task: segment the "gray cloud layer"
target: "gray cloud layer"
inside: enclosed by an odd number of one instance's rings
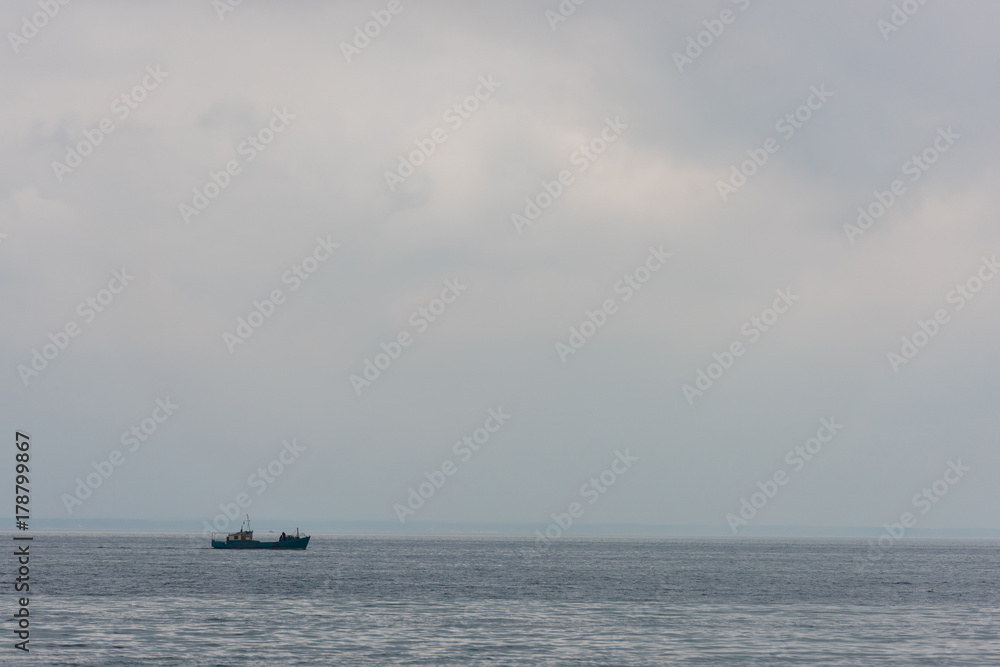
[[[37,516],[68,517],[62,498],[116,448],[125,460],[73,513],[74,517],[207,518],[245,491],[257,516],[395,521],[394,507],[449,458],[457,473],[409,520],[547,523],[625,448],[640,459],[583,517],[592,523],[719,524],[780,468],[791,476],[753,524],[880,525],[913,508],[911,499],[958,457],[973,470],[921,519],[921,527],[998,527],[995,517],[998,279],[959,307],[947,295],[1000,250],[996,217],[997,6],[987,2],[927,3],[885,39],[877,22],[893,20],[890,2],[585,2],[553,30],[546,15],[560,3],[410,2],[348,63],[341,45],[390,3],[244,3],[220,18],[209,1],[181,3],[73,2],[0,60],[7,100],[0,129],[0,260],[6,429],[29,429],[35,442],[34,511]],[[747,350],[692,406],[682,390],[735,340]],[[555,346],[609,298],[619,309],[563,364]],[[414,339],[359,397],[350,379],[404,330]],[[223,337],[277,288],[285,302],[231,354]],[[797,473],[784,457],[831,416],[846,426]],[[71,320],[80,333],[27,386],[18,370]],[[896,373],[886,358],[941,308],[950,320]],[[307,449],[259,495],[247,480],[292,438]],[[181,407],[132,453],[119,439],[168,396]],[[724,202],[717,184],[772,137],[780,148]],[[502,405],[513,417],[466,462],[452,448]],[[898,178],[906,190],[853,244],[844,229]],[[447,139],[392,192],[384,176],[440,127]],[[651,245],[673,255],[628,302],[614,286],[645,261]],[[115,129],[61,181],[52,166],[107,118]],[[511,219],[566,169],[574,179],[520,234]],[[179,209],[234,159],[240,170],[204,210],[186,220]],[[123,266],[136,278],[90,323],[77,306],[99,292]],[[756,340],[740,329],[788,288],[800,299]],[[469,287],[423,332],[411,317],[456,279]],[[285,273],[312,253],[319,237],[341,244],[297,290]],[[934,144],[940,127],[960,136],[914,181],[904,164]],[[611,118],[628,126],[581,172],[580,150]],[[789,138],[775,123],[807,103],[814,86],[833,92]],[[17,34],[39,5],[16,1],[0,9],[0,26]],[[242,143],[268,126],[276,108],[294,116],[261,151]],[[116,102],[158,67],[168,73],[133,109]],[[701,30],[723,31],[679,72],[675,58]],[[463,102],[476,107],[457,127],[448,110]],[[500,86],[471,105],[481,76]]]

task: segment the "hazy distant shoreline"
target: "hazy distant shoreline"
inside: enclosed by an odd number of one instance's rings
[[[726,525],[659,526],[655,525],[593,525],[576,525],[565,537],[726,537],[732,539],[761,537],[816,538],[867,538],[885,534],[882,527],[747,526],[735,537]],[[297,527],[306,532],[352,535],[480,535],[533,536],[539,524],[466,524],[458,523],[410,522],[403,526],[394,521],[348,522],[339,521],[304,521],[255,519],[255,529],[261,532],[278,532]],[[115,532],[203,532],[202,520],[55,519],[38,519],[33,520],[32,531]],[[907,537],[953,539],[1000,539],[1000,529],[955,528],[951,529],[914,529],[907,531]]]

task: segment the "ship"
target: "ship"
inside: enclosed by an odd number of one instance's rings
[[[298,527],[294,535],[282,533],[277,541],[268,541],[254,540],[253,531],[250,527],[249,514],[246,520],[239,531],[228,533],[213,533],[211,540],[211,547],[218,549],[288,549],[303,550],[307,548],[310,539],[310,535],[300,535]]]

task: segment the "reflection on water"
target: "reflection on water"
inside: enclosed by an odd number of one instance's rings
[[[865,547],[860,540],[562,540],[541,557],[531,554],[530,539],[370,538],[315,536],[307,551],[290,553],[216,551],[192,535],[38,535],[32,553],[32,662],[51,664],[129,664],[192,665],[229,664],[564,664],[814,664],[975,665],[1000,664],[1000,597],[997,593],[997,548],[992,542],[923,541],[901,544],[884,562],[859,575],[853,563]],[[17,660],[7,651],[0,660]]]

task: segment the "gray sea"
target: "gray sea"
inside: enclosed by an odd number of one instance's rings
[[[700,539],[591,539],[564,537],[542,553],[526,538],[314,536],[306,552],[212,550],[199,534],[37,534],[31,546],[31,653],[16,651],[9,613],[15,608],[11,555],[5,559],[1,600],[7,621],[0,663],[54,665],[534,665],[1000,665],[1000,546],[997,542],[918,540],[898,543],[876,553],[862,540]]]

